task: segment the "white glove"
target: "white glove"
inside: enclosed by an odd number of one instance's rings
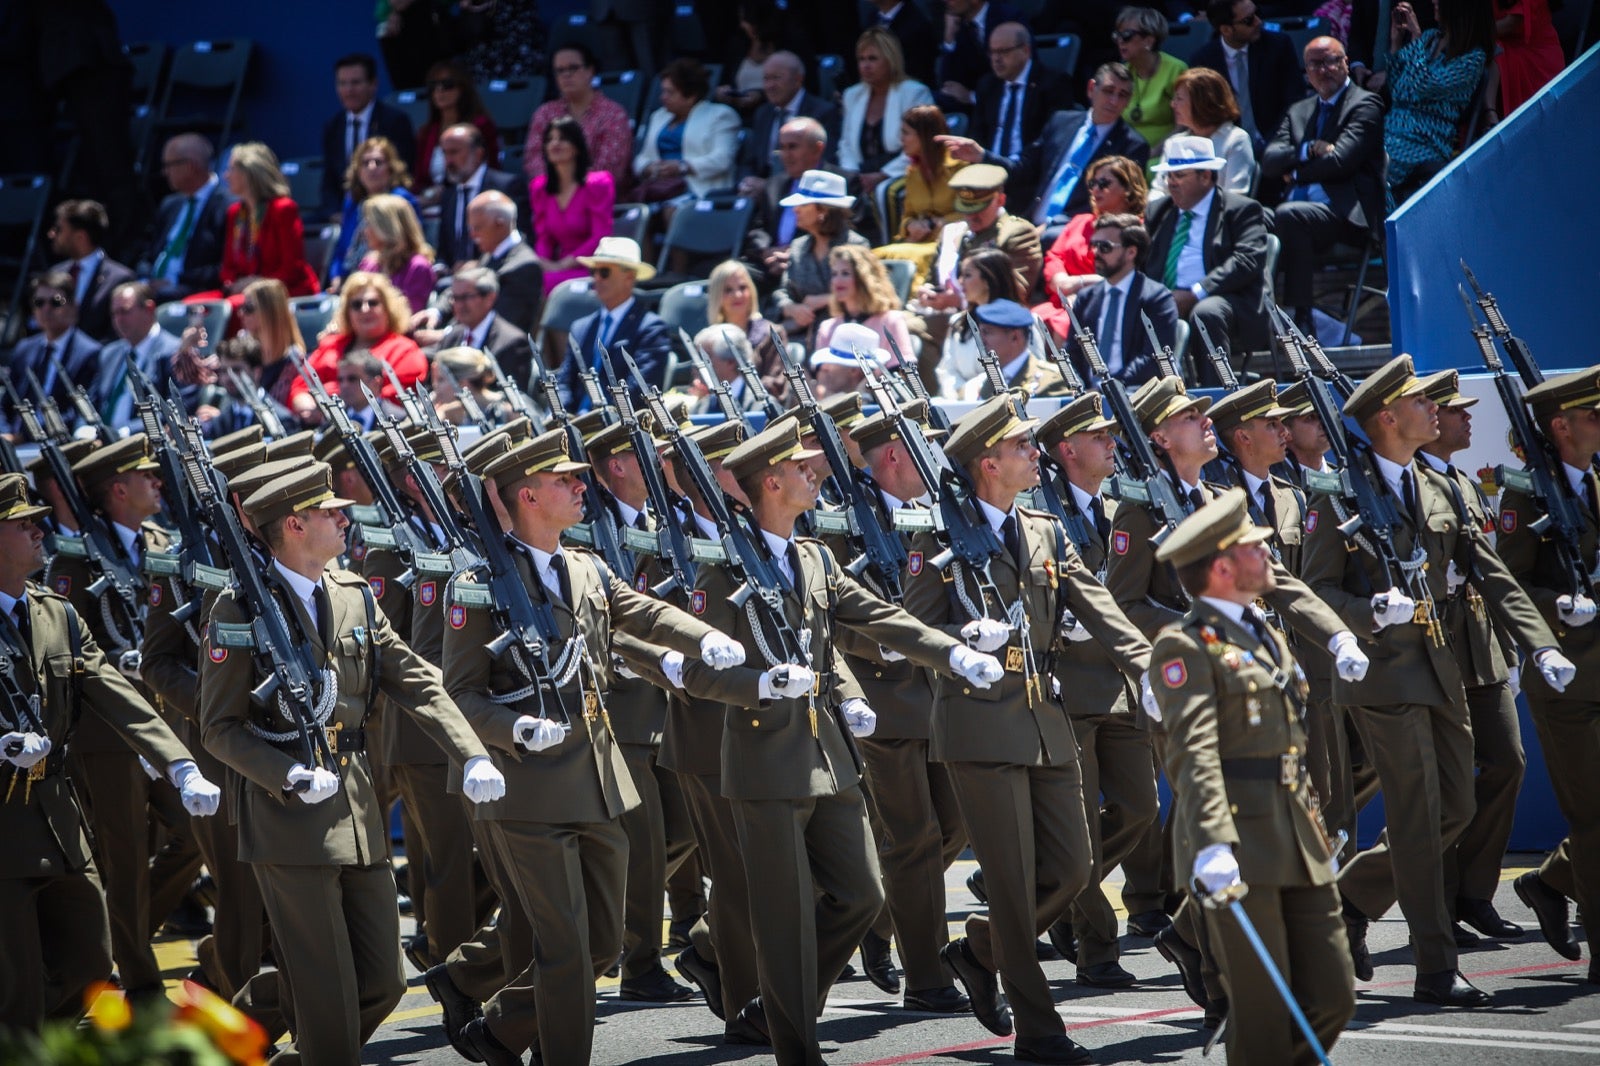
[[[1522,688],[1520,680],[1520,666],[1517,664],[1511,664],[1508,668],[1508,680],[1511,696],[1514,700],[1521,692]]]
[[[487,756],[479,755],[468,760],[463,767],[463,792],[472,803],[479,804],[502,799],[506,791],[506,783],[503,775]]]
[[[951,648],[950,659],[950,666],[953,672],[977,689],[988,689],[1003,678],[1004,672],[998,660],[992,656],[961,645],[957,645]]]
[[[141,768],[150,781],[155,781],[160,780],[162,776],[160,772],[143,756],[139,756],[138,760]]]
[[[182,760],[172,766],[171,771],[173,782],[179,790],[184,809],[193,817],[209,817],[215,815],[220,805],[221,789],[202,775],[194,762],[187,760]]]
[[[858,697],[845,700],[841,706],[841,714],[852,736],[859,738],[870,737],[876,729],[877,715],[864,699]]]
[[[1558,693],[1564,692],[1577,673],[1575,665],[1557,650],[1552,648],[1546,648],[1535,654],[1535,661],[1541,675],[1547,684]]]
[[[880,661],[885,664],[902,661],[906,660],[906,656],[892,649],[879,645],[879,651]]]
[[[303,781],[308,784],[308,789],[297,794],[301,801],[308,804],[315,804],[327,800],[340,788],[340,780],[337,775],[323,768],[308,769],[302,764],[294,764],[287,776],[287,788],[292,790],[295,785]]]
[[[803,697],[810,693],[815,684],[816,676],[808,667],[797,664],[784,664],[764,672],[760,677],[758,685],[758,694],[761,700],[792,699]]]
[[[0,751],[6,760],[21,769],[29,769],[48,756],[52,746],[50,738],[31,732],[7,732],[0,740]],[[13,745],[20,745],[20,749],[14,755],[9,753]]]
[[[1391,587],[1387,592],[1373,596],[1372,607],[1374,614],[1374,633],[1389,626],[1410,622],[1415,614],[1415,601],[1395,587]]]
[[[1063,617],[1060,629],[1060,636],[1069,642],[1073,643],[1091,640],[1092,636],[1075,615],[1066,612]]]
[[[513,724],[513,735],[515,742],[530,752],[538,753],[558,745],[565,739],[567,732],[561,725],[548,718],[538,718],[528,715],[522,715]]]
[[[1447,592],[1452,598],[1467,581],[1467,576],[1459,570],[1454,558],[1448,564],[1446,575],[1447,579]]]
[[[1155,697],[1153,688],[1151,684],[1148,670],[1140,677],[1140,695],[1141,703],[1146,713],[1153,721],[1160,722],[1164,719],[1161,708]]]
[[[682,691],[683,683],[684,658],[681,652],[669,651],[664,654],[660,661],[661,669],[675,689]]]
[[[700,652],[702,660],[709,666],[716,670],[721,670],[740,665],[745,662],[745,650],[742,644],[719,631],[714,631],[706,635],[701,641]]]
[[[121,653],[117,661],[117,669],[126,677],[132,680],[141,680],[140,669],[142,659],[141,652],[137,649],[130,649]]]
[[[1595,620],[1597,612],[1596,603],[1585,595],[1580,594],[1573,596],[1563,595],[1557,599],[1558,615],[1562,622],[1569,626],[1577,627],[1589,624]]]
[[[1231,846],[1226,844],[1217,844],[1204,847],[1196,856],[1194,862],[1193,879],[1198,881],[1207,893],[1213,895],[1240,883],[1240,869]]]
[[[1336,671],[1341,680],[1348,682],[1361,682],[1367,674],[1370,663],[1368,656],[1360,649],[1358,640],[1352,632],[1347,630],[1338,632],[1330,641],[1328,647],[1335,660]]]
[[[985,618],[968,622],[959,633],[969,646],[980,652],[990,652],[1005,645],[1010,638],[1011,628],[1006,622]]]

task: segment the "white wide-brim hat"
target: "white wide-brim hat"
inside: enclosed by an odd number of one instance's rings
[[[640,248],[637,242],[630,238],[620,237],[603,237],[592,255],[578,257],[578,261],[585,267],[616,266],[629,270],[641,281],[651,279],[656,272],[653,266],[642,261]]]
[[[847,194],[845,178],[840,175],[820,170],[808,170],[801,176],[796,191],[780,200],[780,206],[791,208],[806,204],[846,208],[853,208],[856,198]]]
[[[1152,169],[1157,173],[1165,173],[1177,170],[1199,169],[1217,171],[1226,167],[1226,160],[1216,156],[1213,143],[1208,137],[1185,135],[1176,135],[1168,138],[1163,147],[1163,160]]]

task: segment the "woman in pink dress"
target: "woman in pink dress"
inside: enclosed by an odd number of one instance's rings
[[[578,257],[592,254],[601,238],[612,234],[615,187],[611,173],[591,166],[591,159],[582,127],[576,119],[564,116],[553,119],[545,131],[542,150],[546,172],[530,181],[531,232],[535,235],[532,247],[543,269],[546,295],[563,281],[588,276],[589,270],[578,262]]]

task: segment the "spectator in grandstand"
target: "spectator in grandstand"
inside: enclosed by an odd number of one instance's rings
[[[239,310],[241,334],[251,337],[258,345],[254,377],[267,399],[279,409],[280,417],[287,421],[293,417],[290,408],[290,387],[298,378],[298,373],[288,354],[291,349],[306,353],[308,349],[296,318],[289,304],[289,295],[283,283],[276,279],[260,279],[247,286]]]
[[[78,327],[78,309],[72,277],[64,271],[51,270],[31,280],[29,302],[40,332],[24,338],[14,348],[6,370],[18,396],[32,397],[26,372],[31,371],[45,391],[70,418],[73,409],[68,398],[69,384],[92,388],[97,371],[101,345]],[[15,431],[14,412],[8,399],[5,404],[8,431]],[[66,373],[57,373],[57,363]]]
[[[1090,210],[1071,219],[1046,253],[1043,274],[1049,300],[1032,309],[1061,342],[1070,334],[1070,323],[1062,302],[1101,280],[1090,243],[1099,216],[1111,214],[1130,214],[1142,219],[1146,210],[1148,194],[1143,168],[1130,159],[1114,156],[1100,159],[1090,164],[1086,183],[1090,193]]]
[[[359,263],[359,271],[383,273],[404,296],[413,312],[423,310],[434,288],[433,249],[427,244],[412,204],[398,195],[380,194],[364,200],[361,210],[362,229],[369,251]]]
[[[543,270],[545,294],[564,281],[588,275],[577,257],[592,253],[601,238],[611,235],[616,192],[612,175],[593,166],[581,124],[574,118],[561,115],[547,126],[541,151],[544,157],[544,172],[531,181],[529,196],[534,251]]]
[[[1066,78],[1034,60],[1030,32],[1021,22],[1008,21],[996,25],[989,36],[987,70],[977,84],[973,102],[970,136],[997,156],[1015,162],[1026,147],[1036,140],[1054,111],[1070,101],[1071,90]]]
[[[49,232],[52,252],[64,258],[49,269],[69,274],[74,286],[74,296],[78,309],[77,328],[101,344],[116,338],[110,311],[111,294],[118,285],[135,280],[134,272],[128,267],[110,258],[102,246],[110,228],[110,220],[104,207],[94,200],[66,200],[56,206],[54,224]]]
[[[502,193],[491,191],[481,194],[472,201],[469,210],[470,230],[475,249],[482,254],[473,264],[493,270],[499,282],[500,293],[496,311],[521,330],[531,331],[538,321],[543,305],[544,289],[541,266],[530,244],[517,229],[517,205]]]
[[[1132,95],[1126,119],[1155,152],[1175,126],[1171,105],[1172,92],[1177,78],[1188,66],[1184,62],[1160,50],[1169,30],[1167,19],[1158,11],[1148,7],[1125,7],[1119,11],[1113,36],[1121,59],[1132,75]]]
[[[1398,206],[1453,157],[1460,137],[1459,128],[1472,101],[1488,55],[1493,48],[1493,13],[1483,0],[1434,0],[1438,28],[1421,31],[1412,5],[1404,0],[1391,12],[1389,78],[1390,106],[1384,121],[1384,146],[1389,158],[1387,176],[1392,201]]]
[[[512,225],[526,234],[529,215],[526,182],[517,176],[490,166],[481,132],[471,124],[458,124],[446,129],[440,139],[446,162],[446,178],[441,197],[440,227],[436,245],[436,259],[449,271],[476,257],[474,237],[470,227],[469,206],[479,194],[489,191],[504,193],[516,208]]]
[[[398,421],[405,418],[404,408],[392,401],[383,399],[379,394],[386,378],[381,361],[370,351],[360,349],[349,351],[339,359],[336,367],[337,395],[343,402],[353,422],[364,432],[371,432],[376,426],[376,420],[379,414]],[[366,392],[378,397],[378,403],[374,405],[367,403]]]
[[[788,264],[791,244],[799,232],[793,207],[782,206],[782,201],[797,192],[806,171],[827,169],[822,161],[827,152],[828,136],[821,123],[811,117],[799,117],[786,122],[779,134],[777,154],[779,166],[767,179],[746,178],[745,183],[755,182],[756,186],[743,194],[757,197],[757,205],[745,243],[743,257],[754,269],[761,289],[768,292],[779,283]]]
[[[1385,214],[1382,180],[1384,161],[1384,114],[1380,98],[1348,80],[1346,51],[1336,39],[1321,36],[1306,44],[1306,69],[1315,94],[1291,106],[1263,157],[1263,186],[1284,198],[1275,211],[1275,231],[1281,243],[1279,265],[1284,281],[1277,299],[1290,309],[1303,330],[1310,332],[1313,274],[1317,254],[1340,242],[1359,246],[1382,225]]]
[[[426,82],[429,109],[428,118],[417,132],[418,148],[414,166],[414,188],[426,205],[438,202],[439,190],[445,178],[446,163],[440,141],[442,131],[457,124],[471,124],[482,133],[486,157],[492,160],[500,157],[499,131],[493,119],[484,107],[465,67],[458,62],[446,60],[435,63],[428,71]]]
[[[900,144],[901,119],[907,110],[920,105],[933,105],[933,95],[926,85],[907,76],[900,40],[889,30],[877,25],[861,33],[855,48],[860,81],[845,90],[838,157],[842,171],[859,176],[862,192],[870,195],[880,182],[904,174],[909,164]]]
[[[290,296],[314,295],[321,290],[316,274],[305,259],[303,229],[298,207],[288,194],[289,186],[271,149],[260,142],[247,142],[233,147],[223,177],[235,199],[228,209],[225,246],[220,271],[223,292],[237,313],[246,287],[258,278],[275,278],[283,283]],[[218,293],[205,293],[189,299],[215,298]]]
[[[1215,154],[1227,162],[1218,176],[1218,186],[1248,196],[1254,195],[1258,169],[1250,135],[1236,124],[1240,116],[1238,105],[1232,89],[1222,75],[1207,67],[1193,67],[1181,74],[1175,84],[1172,101],[1177,132],[1206,137],[1212,141]],[[1157,174],[1150,183],[1150,200],[1166,196],[1164,176]]]
[[[619,192],[631,182],[631,171],[633,134],[629,116],[623,108],[595,88],[593,83],[598,67],[597,60],[587,46],[578,42],[569,42],[556,49],[550,64],[557,91],[557,97],[542,104],[533,114],[525,143],[523,166],[530,181],[544,173],[543,147],[545,130],[556,117],[572,117],[581,124],[594,167],[610,173]]]
[[[832,149],[838,139],[840,116],[837,105],[803,88],[807,69],[794,52],[780,51],[772,54],[762,66],[762,88],[766,100],[756,108],[750,131],[741,145],[739,158],[740,190],[743,195],[758,195],[768,179],[782,164],[777,158],[780,133],[784,125],[800,117],[816,119],[825,131],[824,140],[830,159],[838,154]]]
[[[1293,41],[1284,33],[1267,30],[1254,0],[1210,0],[1204,11],[1215,35],[1198,49],[1191,59],[1191,69],[1209,68],[1223,77],[1232,89],[1240,115],[1232,120],[1250,137],[1253,153],[1258,157],[1278,127],[1288,106],[1306,96],[1306,83],[1295,52]]]
[[[451,279],[448,300],[453,313],[453,322],[431,342],[430,354],[448,349],[465,347],[490,352],[496,357],[505,373],[527,390],[533,361],[528,331],[514,324],[497,311],[500,292],[499,280],[494,271],[486,267],[472,266],[457,272]],[[423,334],[419,331],[414,337],[421,343]]]
[[[803,174],[796,192],[780,201],[781,206],[793,209],[795,224],[800,232],[791,244],[782,283],[773,297],[786,328],[799,336],[809,336],[820,312],[829,305],[831,282],[830,254],[835,247],[847,244],[867,246],[866,239],[851,229],[851,214],[856,198],[847,194],[845,181],[840,175],[813,169]]]
[[[369,138],[379,136],[388,137],[403,160],[415,159],[415,134],[410,119],[404,112],[377,99],[377,71],[375,58],[367,54],[355,53],[339,57],[334,64],[335,88],[342,108],[325,123],[322,134],[322,155],[324,167],[319,218],[336,219],[340,217],[344,190],[342,184],[350,161]]]
[[[937,66],[937,102],[944,108],[969,114],[976,102],[975,93],[981,81],[989,71],[994,54],[993,32],[1003,23],[1020,23],[1025,16],[1011,4],[987,0],[947,0],[944,6],[943,35]]]
[[[581,260],[589,268],[592,288],[601,308],[577,320],[570,331],[566,357],[555,373],[562,404],[570,411],[586,410],[590,403],[579,376],[579,367],[599,368],[603,347],[612,360],[608,372],[618,380],[629,380],[629,372],[617,352],[624,347],[633,357],[646,381],[663,388],[668,355],[673,347],[673,338],[664,321],[634,296],[635,282],[653,277],[655,268],[642,261],[638,243],[628,237],[604,237],[593,254]]]
[[[964,257],[959,266],[958,281],[967,309],[972,310],[998,299],[1020,302],[1026,297],[1019,290],[1010,258],[998,248],[982,248]],[[966,383],[982,374],[979,358],[979,344],[973,320],[963,315],[950,329],[944,341],[942,353],[935,369],[939,395],[949,399],[959,398]],[[1042,358],[1043,348],[1036,336],[1030,340],[1030,350]]]
[[[882,28],[894,38],[906,74],[925,87],[936,84],[937,71],[936,64],[941,52],[941,37],[918,4],[904,0],[870,0],[872,12],[862,29]]]
[[[947,130],[944,113],[936,106],[924,105],[909,109],[902,118],[901,140],[909,165],[904,178],[904,193],[898,226],[891,243],[874,250],[880,258],[907,260],[917,265],[912,287],[920,284],[927,276],[943,224],[961,218],[954,210],[955,193],[948,182],[960,165],[950,158],[947,149],[938,138]]]
[[[659,107],[651,114],[640,150],[633,161],[633,173],[640,183],[636,195],[646,203],[676,203],[732,186],[740,120],[735,110],[707,99],[711,85],[703,65],[691,58],[678,58],[661,71]]]
[[[337,292],[345,275],[355,270],[369,249],[362,224],[362,209],[366,199],[382,194],[392,194],[401,198],[417,210],[416,199],[407,187],[412,179],[408,168],[388,138],[374,137],[364,143],[350,164],[345,179],[346,191],[339,236],[332,251],[329,269],[328,291]]]
[[[843,245],[832,250],[828,258],[831,272],[828,309],[830,317],[821,322],[816,333],[818,347],[827,347],[831,336],[842,324],[853,323],[867,327],[877,335],[876,346],[901,353],[906,359],[912,359],[911,339],[905,324],[900,301],[881,262],[868,250],[859,246]]]
[[[1172,294],[1163,284],[1141,272],[1149,252],[1149,236],[1137,214],[1106,213],[1097,218],[1092,240],[1095,271],[1101,276],[1100,282],[1082,289],[1074,299],[1073,311],[1079,321],[1096,339],[1109,373],[1131,389],[1161,373],[1144,321],[1149,320],[1156,338],[1165,349],[1175,348],[1178,313]],[[1075,336],[1068,336],[1064,348],[1073,359],[1081,376],[1090,381],[1087,364]]]
[[[154,234],[141,261],[140,273],[146,275],[159,300],[176,300],[196,291],[220,288],[220,269],[229,197],[212,169],[214,153],[207,138],[189,132],[170,138],[163,147],[160,158],[161,171],[172,192],[160,202]]]
[[[433,356],[431,378],[435,411],[445,421],[459,426],[469,424],[469,417],[460,397],[461,390],[468,391],[491,424],[504,423],[510,416],[510,409],[503,394],[494,389],[494,374],[488,358],[483,352],[471,347],[451,347],[440,350]]]
[[[427,360],[418,346],[406,333],[411,315],[405,297],[380,273],[359,271],[347,277],[334,318],[336,328],[323,336],[308,362],[330,392],[337,391],[338,362],[353,351],[368,351],[394,369],[402,387],[408,387],[427,373]],[[289,388],[291,410],[303,424],[320,425],[321,416],[305,382],[296,375]],[[387,400],[399,399],[386,375],[381,394]]]
[[[817,349],[811,353],[805,364],[811,372],[813,394],[819,399],[865,391],[865,378],[858,352],[867,352],[881,364],[893,363],[892,353],[881,346],[881,335],[866,326],[843,321],[831,334],[831,341],[819,340]]]
[[[741,410],[761,410],[765,401],[746,385],[735,350],[754,366],[760,359],[746,334],[725,325],[713,325],[699,331],[694,338],[695,345],[706,353],[716,378],[727,385],[730,396]],[[697,375],[686,390],[691,399],[690,414],[720,414],[720,404],[704,381]]]
[[[769,393],[781,399],[786,395],[788,384],[773,343],[779,341],[769,321],[761,315],[757,293],[746,265],[733,259],[720,264],[711,271],[707,284],[707,318],[711,327],[722,329],[730,328],[746,338],[753,355],[753,361]]]
[[[745,121],[751,117],[764,99],[765,63],[777,52],[782,34],[783,14],[772,0],[740,0],[737,6],[738,26],[745,39],[737,62],[726,64],[724,82],[713,89],[711,97],[715,102],[734,108]]]
[[[105,424],[121,435],[131,431],[140,423],[134,411],[134,394],[129,378],[128,357],[134,355],[140,369],[162,397],[168,396],[168,383],[172,375],[172,357],[179,347],[179,338],[161,329],[156,318],[157,305],[153,289],[142,282],[125,282],[114,289],[111,299],[111,315],[117,339],[106,345],[97,360],[99,367],[90,395]]]
[[[1491,102],[1488,112],[1492,122],[1508,115],[1533,96],[1562,70],[1565,62],[1563,50],[1553,24],[1548,0],[1498,0],[1495,9],[1495,32],[1500,47],[1496,55],[1500,81],[1500,96],[1497,108]]]

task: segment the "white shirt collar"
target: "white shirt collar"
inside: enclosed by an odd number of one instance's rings
[[[536,574],[549,588],[560,594],[559,580],[551,569],[551,561],[557,557],[565,558],[563,550],[559,545],[554,553],[546,552],[513,536],[513,540],[530,556],[534,563]]]
[[[1207,219],[1210,210],[1213,205],[1217,191],[1214,187],[1207,195],[1191,209],[1197,221],[1203,221]],[[1203,226],[1201,232],[1203,233]]]
[[[1573,491],[1581,497],[1584,491],[1584,485],[1590,471],[1574,467],[1564,462],[1562,464]]]
[[[480,190],[487,170],[487,161],[480,164],[463,185],[470,190]]]
[[[794,541],[780,537],[763,528],[761,531],[770,552],[775,559],[786,559],[789,548]]]
[[[1232,601],[1206,596],[1202,596],[1198,598],[1237,624],[1242,624],[1245,606]]]
[[[631,527],[635,524],[639,515],[642,511],[633,507],[619,498],[613,496],[624,525]]]
[[[1401,476],[1403,472],[1412,469],[1411,464],[1398,464],[1373,451],[1373,455],[1379,471],[1397,498],[1403,498],[1401,492]]]
[[[10,616],[18,602],[27,603],[27,594],[25,590],[23,596],[14,598],[0,590],[0,613]]]
[[[1078,510],[1085,515],[1089,514],[1092,504],[1102,498],[1097,494],[1091,494],[1068,480],[1068,485],[1073,495]]]
[[[1442,473],[1448,473],[1449,463],[1445,460],[1440,458],[1424,450],[1417,451],[1417,458],[1421,459],[1430,467],[1437,472]]]
[[[629,298],[615,308],[608,310],[603,307],[599,310],[602,317],[609,314],[613,323],[619,323],[628,313],[635,301],[635,297],[630,296]]]
[[[1235,48],[1219,37],[1219,41],[1224,51],[1226,61],[1231,65],[1236,58],[1246,52],[1248,48]]]
[[[491,251],[490,258],[497,258],[506,254],[514,247],[523,240],[520,232],[513,228],[510,234]]]
[[[1241,465],[1240,470],[1245,482],[1245,487],[1251,498],[1252,502],[1259,501],[1261,494],[1261,486],[1269,483],[1268,479],[1260,478],[1246,470]]]
[[[1114,283],[1107,279],[1103,279],[1102,283],[1108,293],[1112,288],[1122,293],[1125,298],[1130,295],[1134,276],[1137,272],[1137,268],[1131,270],[1119,281]],[[1126,306],[1126,299],[1123,304]]]
[[[704,538],[711,539],[720,539],[717,528],[714,522],[695,511],[692,516],[697,529]]]
[[[1003,375],[1008,382],[1012,380],[1015,375],[1019,373],[1031,354],[1029,350],[1025,348],[1022,353],[1015,357],[1009,362],[1003,365],[1002,370]]]
[[[1317,98],[1319,102],[1334,106],[1338,105],[1342,97],[1347,90],[1351,83],[1349,78],[1347,77],[1344,82],[1331,98],[1324,100],[1319,96]]]
[[[128,558],[132,559],[136,558],[136,544],[141,530],[129,528],[113,521],[111,525],[119,540]]]
[[[481,349],[485,346],[486,337],[493,324],[495,312],[491,309],[478,325],[468,330],[468,341],[470,346]]]
[[[282,562],[274,557],[273,565],[305,607],[309,615],[315,620],[316,616],[313,596],[315,589],[321,585],[320,576],[317,580],[309,578],[284,566]]]
[[[359,120],[362,133],[364,137],[371,137],[370,127],[371,117],[375,107],[376,97],[365,108],[358,112],[346,112],[346,118],[345,123],[348,130],[349,119],[352,115]]]
[[[1016,513],[1014,507],[1006,511],[1002,511],[980,498],[977,501],[983,514],[995,532],[999,533],[1006,518]]]

